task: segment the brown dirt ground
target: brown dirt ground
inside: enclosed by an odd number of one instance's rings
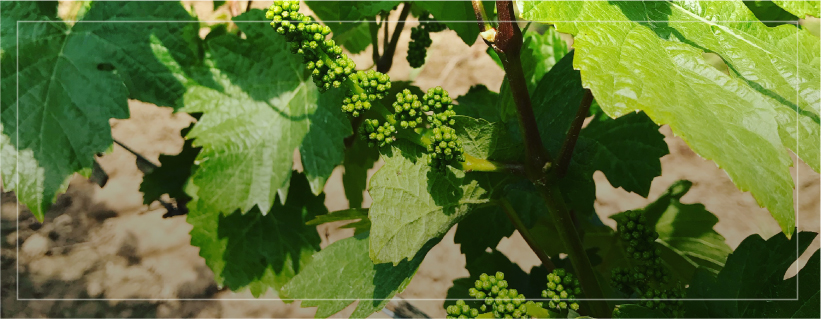
[[[238,317],[259,318],[312,317],[314,310],[278,301],[272,292],[263,297],[271,300],[252,300],[250,293],[221,290],[214,283],[212,274],[189,241],[190,227],[182,216],[165,219],[161,217],[165,211],[159,204],[143,205],[139,188],[143,175],[135,166],[135,156],[116,145],[112,152],[99,159],[110,178],[104,189],[78,176],[72,179],[69,189],[47,213],[45,223],[39,224],[24,207],[20,207],[19,218],[14,195],[6,192],[2,197],[2,308],[2,317]],[[778,232],[778,227],[765,209],[759,208],[750,194],[740,192],[716,165],[695,155],[681,139],[673,136],[667,127],[662,127],[672,154],[662,157],[663,174],[654,180],[649,200],[610,186],[603,174],[596,172],[597,196],[596,209],[604,221],[613,213],[644,206],[679,178],[694,181],[692,189],[682,200],[687,203],[701,202],[721,219],[716,228],[734,248],[748,235],[760,234],[766,238]],[[471,85],[481,84],[498,89],[504,75],[484,53],[486,46],[480,41],[469,48],[451,31],[434,34],[428,62],[421,71],[411,69],[405,60],[410,23],[403,32],[390,75],[392,79],[413,80],[424,89],[436,85],[446,86],[453,96],[464,94]],[[172,114],[171,110],[135,101],[130,101],[131,119],[112,121],[112,136],[156,163],[160,153],[178,153],[184,143],[178,132],[193,120],[185,114]],[[453,280],[467,275],[462,257],[450,231],[442,242],[429,253],[411,284],[401,296],[408,299],[443,299]],[[792,171],[799,180],[796,192],[800,229],[819,232],[819,175],[800,162]],[[516,235],[499,243],[499,249],[527,270],[539,263],[520,236]],[[326,204],[331,211],[348,207],[341,184],[341,169],[337,169],[326,186]],[[336,229],[337,224],[319,226],[324,245],[351,235],[353,231]],[[434,317],[443,317],[442,302],[411,300],[412,304]],[[199,298],[203,301],[157,300],[123,301],[58,300],[71,298],[140,299],[166,299]],[[194,6],[201,18],[210,16],[210,3]],[[361,66],[369,65],[370,50],[354,57]],[[352,311],[350,307],[334,317],[344,317]],[[270,1],[254,2],[254,6],[265,7]],[[48,300],[17,300],[21,298],[52,299]]]

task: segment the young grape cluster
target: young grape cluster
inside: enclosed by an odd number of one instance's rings
[[[647,221],[642,212],[638,211],[629,211],[617,218],[618,226],[617,228],[620,238],[627,244],[625,250],[632,259],[643,261],[651,261],[658,258],[658,254],[654,246],[655,241],[658,237],[658,233],[647,225]]]
[[[579,303],[575,300],[576,296],[581,294],[581,288],[578,280],[572,274],[567,272],[563,269],[560,268],[547,275],[547,289],[542,291],[542,298],[551,299],[548,303],[549,308],[559,311],[570,309],[577,311],[579,308]]]
[[[396,128],[388,122],[384,122],[380,123],[377,119],[366,119],[363,124],[362,129],[363,131],[362,136],[369,141],[371,147],[376,146],[383,147],[391,144],[394,140],[393,136],[396,132]]]
[[[299,13],[299,1],[278,1],[274,2],[266,13],[266,17],[272,20],[271,25],[290,43],[292,52],[302,56],[307,69],[311,72],[314,82],[321,91],[344,87],[346,91],[341,108],[346,113],[355,118],[376,107],[381,118],[370,118],[365,120],[359,130],[360,136],[368,141],[371,146],[385,147],[396,140],[398,129],[427,128],[432,131],[432,137],[427,145],[431,156],[431,165],[440,170],[459,161],[464,161],[464,157],[462,145],[452,127],[455,122],[451,117],[455,115],[451,99],[446,91],[440,87],[433,88],[421,98],[407,90],[398,93],[391,109],[387,110],[379,101],[387,96],[391,88],[391,78],[386,74],[374,71],[356,71],[356,65],[334,41],[326,38],[331,32],[331,28],[316,23],[312,18]],[[435,22],[426,12],[420,19],[421,24],[419,28],[426,33],[444,30],[444,25]],[[427,48],[430,44],[427,36],[428,42],[423,48]]]
[[[643,300],[640,305],[657,310],[671,317],[675,318],[683,316],[683,306],[684,290],[680,287],[675,287],[673,288],[664,290],[654,289],[648,289],[643,295]]]
[[[665,299],[679,299],[684,297],[683,290],[672,284],[670,271],[662,264],[659,250],[654,248],[655,242],[659,235],[648,223],[643,211],[629,211],[615,218],[618,224],[617,233],[624,246],[624,251],[633,267],[615,268],[611,270],[611,285],[615,289],[629,295],[634,293],[642,299],[640,305],[653,309],[657,309],[668,315],[678,317],[683,314],[683,302],[679,300],[661,300]]]
[[[480,314],[492,314],[494,318],[530,318],[528,311],[528,305],[536,307],[544,307],[544,302],[528,302],[525,296],[515,289],[509,287],[503,272],[498,272],[494,275],[481,274],[478,280],[474,281],[474,286],[468,290],[469,295],[478,301],[478,307],[474,308],[461,299],[456,304],[447,307],[448,318],[475,318]],[[579,305],[575,298],[581,294],[581,290],[578,279],[563,269],[556,269],[548,275],[546,289],[542,291],[542,297],[549,300],[547,309],[559,312],[579,309]]]
[[[317,24],[309,17],[298,12],[300,7],[299,1],[276,1],[266,13],[266,18],[272,20],[271,24],[279,34],[284,35],[291,46],[291,52],[302,55],[307,69],[311,71],[313,80],[321,91],[340,87],[355,69],[356,65],[348,56],[342,53],[342,48],[332,40],[324,39],[331,31],[329,27]]]
[[[483,273],[474,283],[474,287],[469,289],[469,295],[481,301],[478,311],[482,313],[492,312],[494,318],[528,318],[526,306],[526,298],[515,289],[508,289],[508,283],[504,278],[504,273],[498,272],[494,275],[488,275]]]
[[[476,318],[479,314],[479,309],[473,308],[466,304],[464,300],[457,300],[456,304],[447,307],[446,310],[448,319],[457,319]]]
[[[359,71],[349,76],[349,80],[358,88],[360,92],[355,92],[349,89],[343,101],[342,110],[354,117],[358,117],[364,112],[370,109],[374,101],[384,98],[391,86],[390,77],[385,74],[371,70],[366,71]]]
[[[411,29],[411,41],[408,48],[407,60],[412,68],[419,68],[424,64],[426,56],[427,50],[431,45],[432,41],[430,37],[430,33],[443,31],[446,27],[445,25],[436,21],[428,12],[424,12],[419,18],[420,25]]]

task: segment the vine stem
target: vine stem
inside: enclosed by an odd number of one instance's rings
[[[585,302],[593,317],[600,318],[607,318],[611,316],[611,312],[608,308],[607,303],[603,300],[604,296],[594,270],[574,224],[573,220],[559,189],[554,183],[548,184],[535,184],[544,200],[550,213],[552,221],[555,223],[558,236],[564,244],[570,260],[572,264],[587,299],[592,299]]]
[[[547,269],[548,272],[552,272],[556,268],[552,261],[545,251],[545,250],[539,247],[529,230],[524,224],[521,219],[508,200],[503,198],[504,199],[499,200],[499,204],[508,217],[530,247],[541,261],[543,266]]]
[[[603,318],[610,317],[611,313],[603,297],[603,293],[575,225],[571,214],[555,181],[555,176],[548,175],[545,170],[550,164],[551,160],[543,145],[535,118],[522,67],[520,55],[523,39],[513,8],[512,0],[496,0],[499,23],[494,43],[487,42],[500,56],[516,104],[517,116],[524,139],[526,156],[526,176],[535,186],[544,200],[557,229],[556,235],[563,244],[587,298],[592,299],[584,303],[593,317]],[[474,2],[474,11],[482,8]],[[480,12],[476,12],[476,16],[484,16]],[[516,227],[520,230],[520,225]]]
[[[517,109],[517,114],[525,144],[525,150],[527,158],[528,174],[536,174],[541,171],[545,164],[551,161],[550,157],[545,150],[537,126],[521,63],[520,53],[523,39],[513,11],[512,1],[496,1],[500,21],[495,42],[492,47],[499,55],[506,73]]]
[[[369,24],[369,30],[371,38],[372,46],[373,50],[372,57],[374,65],[378,64],[380,59],[380,55],[378,37],[379,26],[375,17]]]
[[[389,42],[388,43],[387,30],[388,26],[385,22],[385,41],[387,44],[383,49],[383,53],[377,64],[377,71],[385,73],[392,67],[393,59],[398,41],[411,10],[411,5],[408,3],[404,3],[402,11],[400,13],[399,19],[395,27]]]
[[[586,88],[585,92],[574,119],[569,129],[558,156],[557,163],[554,167],[556,176],[558,178],[562,178],[566,173],[572,157],[574,149],[584,122],[589,112],[592,102],[594,98],[590,90]]]
[[[490,24],[489,17],[486,12],[483,5],[482,0],[472,0],[472,5],[476,16],[477,22],[479,26],[480,32],[484,32],[490,29],[493,29],[492,25]]]

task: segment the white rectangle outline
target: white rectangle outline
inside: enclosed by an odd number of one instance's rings
[[[16,201],[17,217],[16,224],[18,237],[16,243],[17,252],[16,261],[17,283],[16,300],[25,301],[143,301],[205,301],[224,300],[259,301],[284,300],[280,298],[226,298],[222,299],[210,298],[72,298],[61,299],[55,298],[19,298],[19,201]],[[164,23],[220,23],[229,22],[223,20],[209,21],[205,20],[193,21],[164,21],[158,20],[146,21],[39,21],[22,20],[17,22],[17,57],[17,68],[16,72],[17,82],[17,94],[19,94],[19,23],[153,23],[157,22]],[[796,275],[796,298],[792,299],[782,298],[775,299],[753,298],[734,299],[724,298],[709,299],[705,298],[681,299],[685,301],[799,301],[799,265],[795,261]],[[630,23],[643,22],[652,23],[658,21],[558,21],[520,20],[520,22],[555,23]],[[310,299],[285,299],[289,300],[334,301],[342,300],[363,301],[388,300],[386,299],[337,298],[312,298]],[[641,299],[610,298],[579,298],[576,300],[589,301],[637,301]],[[402,298],[407,301],[435,301],[458,300],[453,298]],[[798,212],[800,192],[796,192],[794,204],[796,227],[799,223],[799,216]],[[799,66],[798,62],[799,38],[800,29],[796,28],[796,75],[798,76]],[[16,99],[17,114],[17,144],[19,144],[19,95]],[[477,23],[472,20],[439,20],[440,22],[461,23]],[[798,190],[800,174],[800,165],[796,165],[796,179],[794,189]],[[323,20],[323,22],[346,23],[362,22],[364,21],[341,20]],[[798,27],[799,21],[759,21],[763,22],[775,22],[794,25]],[[19,183],[19,156],[17,156],[15,183]],[[746,23],[750,21],[709,21],[712,22],[735,23]],[[796,248],[797,258],[801,256],[798,240],[796,237]],[[800,101],[800,88],[796,87],[796,101]],[[665,21],[677,23],[704,23],[691,21]],[[256,22],[261,23],[271,23],[263,19],[262,21],[241,21],[248,23]],[[547,301],[552,299],[537,298],[528,300],[535,301]],[[798,130],[799,115],[796,111],[796,129]],[[466,1],[464,0],[429,0],[433,1]],[[789,2],[798,2],[803,0],[785,0]],[[728,1],[726,0],[701,0],[705,1]],[[659,299],[667,301],[680,299]],[[540,1],[538,0],[518,0],[522,1]],[[319,0],[323,1],[340,1],[338,0]],[[797,135],[797,144],[801,135]],[[595,1],[611,1],[609,0],[591,0]],[[394,19],[387,22],[398,22]]]

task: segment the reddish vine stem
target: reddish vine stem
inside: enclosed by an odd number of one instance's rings
[[[496,1],[499,21],[496,38],[493,47],[500,57],[506,73],[517,109],[517,114],[525,144],[525,150],[527,158],[526,164],[529,174],[536,174],[541,171],[545,164],[550,161],[550,157],[545,150],[536,123],[521,63],[520,53],[523,40],[522,35],[516,20],[511,1]]]
[[[572,157],[574,149],[584,122],[589,112],[592,102],[594,98],[590,90],[586,89],[576,115],[569,129],[559,153],[556,165],[554,166],[555,172],[557,178],[562,178],[566,173]]]
[[[547,174],[545,168],[549,167],[551,160],[543,145],[535,118],[522,68],[520,54],[523,41],[522,34],[517,22],[511,0],[496,0],[499,24],[494,42],[485,41],[499,54],[508,79],[516,106],[517,114],[525,144],[527,177],[536,187],[545,202],[552,219],[556,223],[557,235],[563,244],[583,289],[586,299],[593,299],[584,303],[593,317],[604,318],[612,315],[603,299],[603,293],[574,223],[570,212],[559,189],[555,184],[555,177]],[[473,2],[477,17],[481,14],[478,10],[480,6]],[[516,225],[518,230],[524,225]]]
[[[518,214],[507,199],[503,199],[499,201],[501,207],[516,228],[540,260],[549,273],[551,272],[556,268],[552,261],[544,249],[538,246],[529,230],[525,226]]]

